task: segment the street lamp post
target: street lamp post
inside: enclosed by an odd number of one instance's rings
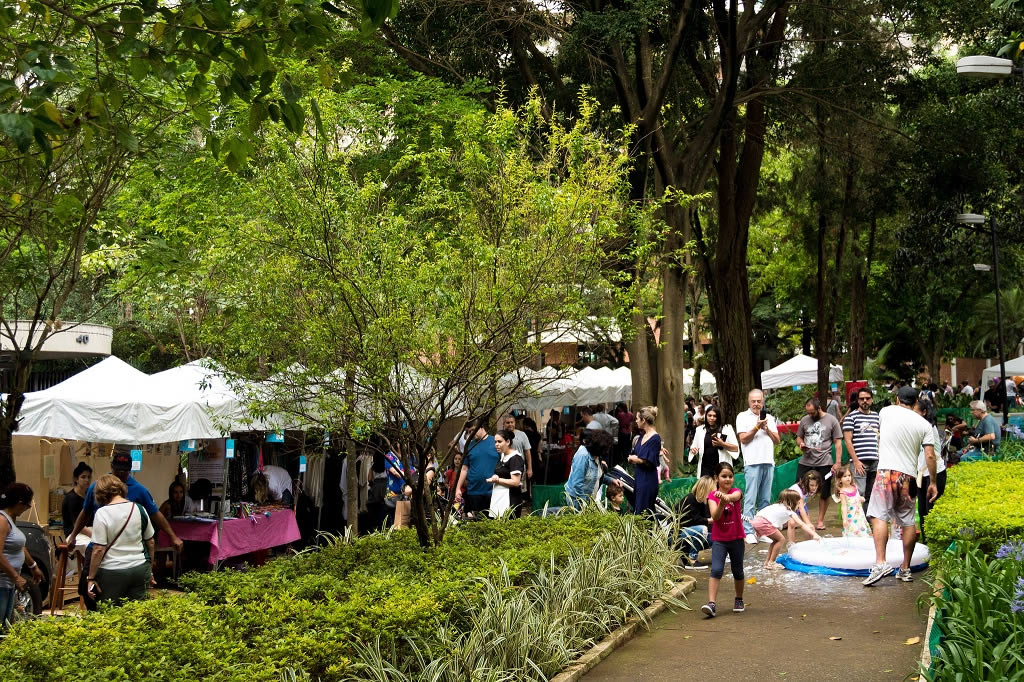
[[[992,217],[990,229],[992,256],[993,261],[992,268],[994,278],[997,326],[997,336],[1000,373],[1000,387],[1003,392],[1002,414],[1004,428],[1008,423],[1009,401],[1005,381],[1006,383],[1005,355],[1001,307],[997,231],[997,221]],[[957,222],[964,225],[979,226],[986,222],[987,217],[979,214],[968,213],[957,215]],[[987,269],[975,265],[975,269]]]
[[[1024,68],[1016,65],[1009,59],[982,55],[964,57],[957,61],[956,67],[958,75],[969,78],[980,79],[1002,79],[1012,77],[1024,84]],[[1006,385],[1005,358],[1003,343],[1000,284],[998,272],[997,227],[995,219],[992,219],[991,232],[993,259],[993,267],[996,291],[995,290],[1001,381],[1004,395],[1003,416],[1003,426],[1007,427],[1009,406],[1008,393]],[[969,224],[979,224],[984,222],[985,218],[976,214],[963,214],[967,216],[974,216],[981,221],[963,221]]]

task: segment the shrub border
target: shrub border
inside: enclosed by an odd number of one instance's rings
[[[620,627],[590,649],[549,682],[576,682],[594,668],[614,651],[630,641],[644,622],[634,616]],[[679,598],[694,591],[696,586],[696,579],[692,576],[683,576],[667,596],[673,598]],[[658,599],[644,610],[646,617],[651,619],[663,612],[668,606],[663,599]]]

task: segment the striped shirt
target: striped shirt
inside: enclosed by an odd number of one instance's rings
[[[864,413],[858,409],[850,412],[843,421],[843,432],[852,432],[852,441],[855,452],[859,460],[877,460],[879,448],[879,413],[872,411]]]

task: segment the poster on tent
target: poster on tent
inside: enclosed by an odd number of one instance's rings
[[[225,439],[212,439],[200,441],[202,447],[188,453],[188,476],[191,483],[201,479],[208,479],[215,490],[223,486],[225,470]]]

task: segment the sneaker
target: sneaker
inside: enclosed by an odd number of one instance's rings
[[[744,602],[742,598],[735,598],[734,603],[733,612],[741,613],[745,611],[745,607]]]
[[[701,611],[709,618],[715,617],[716,613],[716,606],[714,602],[709,602],[701,607]]]
[[[884,563],[882,564],[877,564],[873,566],[868,577],[863,582],[863,586],[872,586],[884,577],[893,573],[893,568],[889,565]]]
[[[697,561],[689,562],[684,566],[684,569],[689,570],[707,570],[709,567],[709,563],[698,560]]]
[[[750,533],[745,536],[745,540],[746,544],[755,544],[757,543],[757,539],[755,535],[752,533]]]
[[[767,536],[763,536],[760,538],[760,542],[763,543],[771,544],[773,542],[771,537]]]
[[[901,581],[906,582],[913,582],[914,579],[909,568],[906,569],[902,568],[896,572],[896,578]]]

